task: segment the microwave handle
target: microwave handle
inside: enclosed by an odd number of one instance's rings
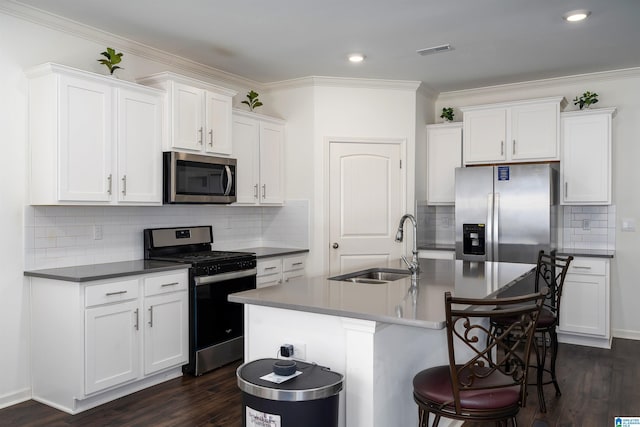
[[[227,178],[227,185],[224,192],[224,195],[227,196],[230,194],[232,188],[233,180],[233,176],[232,176],[230,167],[227,165],[225,165],[225,170]]]

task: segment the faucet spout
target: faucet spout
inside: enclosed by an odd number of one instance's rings
[[[403,232],[404,224],[406,220],[410,220],[413,226],[413,240],[412,259],[410,263],[405,256],[402,256],[403,261],[406,263],[409,270],[412,273],[413,279],[417,279],[417,275],[419,272],[419,265],[417,245],[417,222],[414,216],[410,214],[404,214],[400,220],[397,233],[395,239],[398,243],[403,241]]]

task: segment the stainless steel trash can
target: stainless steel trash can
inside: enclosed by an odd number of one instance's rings
[[[237,370],[237,381],[243,397],[243,427],[338,427],[339,393],[343,387],[343,375],[332,371],[328,368],[304,362],[297,362],[297,370],[300,374],[281,383],[277,383],[261,378],[273,372],[274,363],[280,359],[261,359],[241,365]]]

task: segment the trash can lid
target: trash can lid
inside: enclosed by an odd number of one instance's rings
[[[259,378],[273,372],[273,365],[278,359],[261,359],[245,363],[236,370],[238,386],[242,391],[257,397],[279,401],[302,401],[322,399],[335,395],[341,391],[343,386],[343,375],[332,371],[328,368],[305,362],[297,361],[297,370],[303,373],[279,384]]]

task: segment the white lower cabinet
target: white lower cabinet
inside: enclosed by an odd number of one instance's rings
[[[609,259],[582,257],[575,257],[570,267],[564,282],[561,304],[560,320],[558,330],[560,342],[607,348],[611,347],[610,318],[610,279],[609,275],[610,265]]]
[[[31,278],[32,393],[33,399],[70,413],[74,414],[181,375],[181,366],[188,362],[188,270],[181,270],[86,282],[71,282],[35,277]]]
[[[259,259],[257,263],[257,275],[256,282],[257,288],[272,286],[288,282],[294,279],[305,275],[305,267],[306,255],[293,255],[295,256],[276,257],[272,257],[264,259]]]

